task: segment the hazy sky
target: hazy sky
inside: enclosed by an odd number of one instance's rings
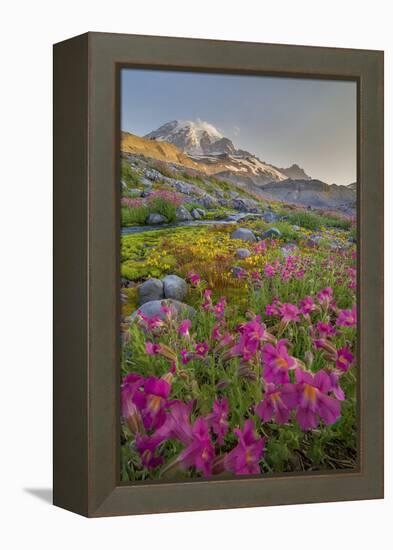
[[[232,140],[237,148],[245,149],[267,162],[279,167],[287,167],[294,163],[300,164],[310,176],[326,182],[348,185],[356,180],[356,84],[352,82],[257,76],[245,76],[130,69],[123,69],[121,79],[121,126],[123,130],[142,136],[167,122],[178,119],[207,121],[219,129],[221,133]]]

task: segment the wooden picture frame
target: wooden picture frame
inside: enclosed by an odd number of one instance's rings
[[[96,33],[88,33],[54,45],[54,417],[54,504],[89,517],[366,499],[383,498],[383,52],[373,51]],[[242,74],[296,76],[354,80],[358,85],[358,183],[359,273],[358,278],[360,378],[358,382],[360,462],[356,471],[263,476],[218,480],[196,480],[188,482],[121,484],[119,480],[119,272],[119,171],[118,158],[119,136],[118,98],[119,69],[125,66]]]

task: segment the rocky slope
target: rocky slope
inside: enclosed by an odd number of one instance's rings
[[[168,164],[169,168],[181,171],[185,168],[192,171],[191,175],[200,180],[214,176],[215,179],[231,186],[233,190],[283,202],[318,208],[338,209],[347,212],[354,211],[356,199],[356,185],[352,184],[348,186],[328,185],[309,176],[299,165],[295,164],[287,168],[278,168],[241,149],[237,149],[231,140],[226,137],[212,125],[206,122],[180,121],[175,120],[167,123],[142,138],[123,131],[121,139],[121,149],[123,153],[148,159],[152,159]]]
[[[356,191],[348,186],[330,185],[318,180],[298,180],[288,179],[284,181],[264,185],[261,191],[262,195],[272,199],[279,200],[283,202],[318,208],[334,208],[340,210],[349,211],[356,208]]]

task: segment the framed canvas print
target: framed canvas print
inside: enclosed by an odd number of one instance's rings
[[[54,46],[54,504],[89,517],[377,498],[383,497],[383,52],[373,51],[88,33]]]

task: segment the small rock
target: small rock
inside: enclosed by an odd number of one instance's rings
[[[176,300],[166,299],[164,300],[155,300],[144,303],[143,305],[131,314],[130,319],[131,321],[136,320],[135,319],[139,312],[140,312],[147,317],[151,318],[152,317],[157,316],[162,319],[166,319],[166,314],[162,310],[162,304],[166,305],[167,307],[171,307],[173,311],[173,315],[176,317],[193,317],[196,313],[194,308],[182,302]]]
[[[277,214],[271,211],[267,211],[269,212],[265,212],[262,214],[262,218],[265,222],[269,223],[272,223],[278,221],[280,218],[281,217]]]
[[[244,248],[240,248],[236,250],[236,256],[240,259],[244,259],[249,257],[250,255],[251,257],[251,253],[248,249]]]
[[[184,206],[181,205],[177,207],[176,212],[176,218],[181,221],[189,221],[193,219],[190,213]]]
[[[207,208],[213,208],[217,206],[217,200],[212,197],[211,195],[207,194],[205,194],[199,199],[202,205]]]
[[[233,239],[238,239],[242,240],[246,242],[256,242],[256,238],[254,234],[250,229],[244,228],[238,228],[232,233],[230,237]]]
[[[197,210],[198,209],[193,209],[191,212],[192,217],[195,219],[201,219],[201,216]]]
[[[162,281],[156,278],[151,278],[141,284],[138,290],[138,301],[140,305],[149,302],[153,300],[159,300],[164,298],[164,286]]]
[[[146,221],[147,224],[149,224],[153,225],[158,224],[167,223],[168,221],[166,217],[160,214],[156,213],[150,213]]]
[[[295,231],[300,231],[301,229],[301,227],[297,225],[292,225],[292,229]]]
[[[238,193],[234,191],[230,191],[229,194],[232,199],[237,199],[239,197],[239,193]]]
[[[188,291],[188,287],[186,281],[177,275],[172,274],[166,276],[163,280],[164,294],[165,298],[176,299],[174,300],[182,301],[185,297]]]
[[[280,238],[282,235],[280,231],[276,228],[272,227],[274,228],[270,228],[261,235],[262,240],[263,239],[270,238]]]
[[[196,219],[201,219],[205,216],[205,212],[203,209],[199,208],[194,208],[191,213],[193,218]]]

